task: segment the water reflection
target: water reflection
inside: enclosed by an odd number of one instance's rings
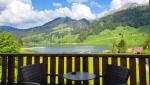
[[[98,46],[94,46],[80,45],[53,45],[51,46],[45,47],[39,48],[41,47],[37,48],[33,48],[31,51],[35,53],[100,53],[104,51],[104,50],[108,50],[110,48],[106,47]]]

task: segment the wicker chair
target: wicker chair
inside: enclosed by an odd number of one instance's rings
[[[50,74],[46,74],[44,70],[44,65],[42,64],[32,64],[34,65],[29,65],[22,67],[21,66],[21,71],[23,78],[23,82],[21,82],[21,85],[46,85],[47,83],[46,81],[47,77],[46,79],[47,75],[53,76],[57,76],[55,74],[51,75]]]
[[[108,65],[106,71],[103,76],[99,76],[102,77],[103,77],[103,85],[127,85],[127,81],[130,73],[130,70],[124,67],[112,65]]]

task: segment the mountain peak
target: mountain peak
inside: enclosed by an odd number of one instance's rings
[[[85,18],[81,18],[83,19],[80,19],[80,21],[89,21]]]
[[[69,17],[59,17],[57,18],[56,18],[53,20],[49,22],[48,22],[42,26],[48,26],[57,25],[63,23],[67,23],[71,21],[75,21]]]
[[[60,17],[56,18],[53,20],[49,22],[48,22],[42,26],[47,26],[45,27],[49,26],[47,27],[53,27],[60,24],[74,25],[80,24],[78,23],[86,24],[86,26],[89,25],[89,21],[84,18],[80,20],[71,19],[70,17]]]
[[[84,18],[80,19],[79,21],[88,25],[91,23],[86,19]]]
[[[58,20],[73,20],[69,17],[59,17],[54,19],[51,21]]]

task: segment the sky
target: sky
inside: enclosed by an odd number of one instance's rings
[[[135,3],[140,5],[149,3],[149,0],[0,0],[0,26],[10,26],[15,27],[21,29],[25,29],[37,26],[39,26],[54,19],[58,17],[69,17],[73,19],[79,20],[80,19],[85,18],[89,20],[92,20],[103,17],[104,16],[114,10],[116,10],[130,3]]]

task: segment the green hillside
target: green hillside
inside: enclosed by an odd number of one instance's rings
[[[91,25],[90,24],[91,31],[90,29],[91,34],[97,34],[102,31],[106,29],[114,29],[119,26],[129,26],[137,28],[143,26],[149,25],[150,23],[149,18],[150,14],[149,10],[149,6],[138,6],[136,7],[132,7],[125,10],[119,11],[110,15],[103,17],[100,19],[93,21]]]
[[[148,19],[150,15],[149,11],[148,6],[140,6],[136,7],[132,7],[125,10],[119,11],[112,14],[96,20],[92,21],[88,28],[86,28],[82,27],[88,25],[87,21],[83,19],[78,22],[77,20],[73,20],[67,17],[68,18],[58,18],[53,21],[49,22],[42,26],[46,26],[43,31],[36,33],[35,34],[33,30],[31,35],[29,31],[29,33],[26,33],[29,35],[22,37],[23,42],[28,43],[36,43],[41,44],[60,43],[81,43],[93,45],[107,45],[111,46],[113,42],[117,43],[119,42],[122,36],[121,36],[122,34],[124,38],[128,45],[129,46],[133,46],[142,45],[146,40],[147,36],[149,32],[149,19]],[[51,31],[42,32],[47,29],[48,31],[48,27],[50,30]],[[79,24],[82,22],[87,23],[85,24]],[[58,24],[56,25],[54,27],[53,23]],[[38,31],[35,26],[34,30]],[[53,27],[50,27],[50,28],[47,26],[52,26],[53,24]],[[74,25],[71,24],[75,23],[74,24]],[[30,31],[32,30],[30,29],[29,29]]]
[[[43,33],[36,34],[22,38],[23,41],[27,43],[30,43],[35,42],[40,44],[55,43],[72,43],[79,42],[79,34],[76,34],[74,33],[76,29],[73,29],[75,28],[69,26],[65,24],[59,24],[59,25],[51,29],[52,30],[51,32]]]
[[[127,46],[138,46],[144,44],[145,41],[148,36],[148,31],[150,26],[145,26],[138,28],[136,28],[128,26],[119,26],[117,27],[113,30],[107,29],[99,33],[98,35],[94,35],[88,36],[86,40],[85,39],[83,43],[87,44],[100,45],[107,45],[112,46],[112,45],[114,42],[117,43],[121,40],[123,34],[123,37],[125,40],[127,44]]]

